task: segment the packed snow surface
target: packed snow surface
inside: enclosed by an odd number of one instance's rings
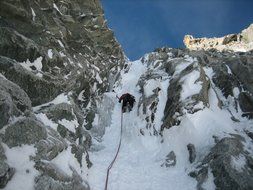
[[[6,156],[7,158],[7,162],[10,166],[15,168],[15,173],[12,180],[9,181],[4,189],[7,190],[16,190],[21,189],[32,190],[34,185],[34,178],[40,173],[32,166],[34,166],[34,162],[30,160],[30,156],[35,156],[36,148],[35,150],[34,146],[28,145],[23,145],[19,147],[8,148],[7,144],[4,147]]]
[[[182,86],[181,99],[183,100],[191,96],[200,92],[202,86],[201,86],[200,82],[196,82],[200,75],[199,71],[194,70],[194,71],[187,75],[182,78],[182,79],[180,80],[184,82]]]

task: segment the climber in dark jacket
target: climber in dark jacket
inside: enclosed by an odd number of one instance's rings
[[[127,111],[127,110],[130,111],[132,110],[135,100],[135,97],[132,95],[128,93],[126,93],[122,95],[119,99],[119,103],[121,103],[122,100],[123,102],[122,107],[122,111],[123,113]]]

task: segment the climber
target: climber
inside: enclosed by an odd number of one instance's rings
[[[129,113],[132,109],[135,102],[135,97],[132,95],[128,93],[123,94],[120,98],[118,98],[119,100],[119,102],[120,104],[123,99],[122,109],[123,114],[124,112],[129,111]]]

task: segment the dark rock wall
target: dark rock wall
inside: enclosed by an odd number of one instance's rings
[[[116,66],[121,65],[124,58],[123,53],[119,45],[115,39],[111,30],[109,30],[103,16],[103,11],[98,0],[92,1],[87,0],[81,1],[76,0],[72,1],[68,0],[60,1],[54,0],[38,1],[34,0],[22,1],[4,0],[0,2],[0,55],[3,56],[0,61],[1,65],[6,64],[5,56],[10,58],[11,66],[3,66],[6,68],[1,68],[0,72],[10,73],[7,78],[16,83],[27,92],[32,101],[33,105],[38,105],[53,99],[59,92],[74,89],[82,90],[87,84],[90,88],[97,82],[98,88],[96,93],[100,94],[108,88],[108,73],[116,74],[117,70]],[[40,73],[42,77],[37,79],[28,73],[19,73],[19,69],[12,68],[17,67],[18,63],[28,61],[33,62],[40,57],[42,57],[42,67],[41,71],[31,67],[30,72],[34,74]],[[98,71],[102,82],[97,80],[95,76]],[[39,98],[41,93],[43,95]],[[30,90],[27,85],[31,88]]]
[[[34,189],[79,189],[88,190],[90,185],[77,173],[78,168],[70,168],[73,173],[70,177],[50,161],[65,151],[69,149],[84,171],[92,166],[88,151],[92,143],[92,139],[89,130],[97,112],[97,106],[101,100],[104,92],[109,90],[110,86],[117,77],[125,61],[125,56],[113,33],[108,27],[99,0],[0,0],[0,129],[2,129],[0,136],[0,151],[3,155],[0,159],[0,188],[5,187],[15,174],[15,168],[6,164],[6,159],[4,151],[1,147],[2,142],[9,148],[25,145],[35,146],[37,153],[29,159],[35,163],[34,168],[40,172],[34,182]],[[33,111],[32,106],[37,106],[51,101],[60,94],[64,94],[69,102],[59,103],[51,103]],[[54,123],[54,129],[38,117],[38,115],[44,116]],[[63,121],[71,123],[74,127],[70,131]]]

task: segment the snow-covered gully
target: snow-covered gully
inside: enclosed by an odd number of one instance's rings
[[[121,78],[114,86],[114,92],[110,92],[105,94],[113,103],[111,118],[111,124],[107,127],[101,141],[94,144],[96,151],[91,152],[90,157],[94,165],[89,171],[88,178],[89,183],[92,190],[99,190],[104,189],[106,177],[107,169],[113,159],[118,147],[118,143],[120,140],[120,130],[121,106],[118,102],[116,96],[128,92],[134,95],[137,101],[132,111],[128,113],[124,113],[121,146],[119,153],[111,171],[108,183],[108,190],[156,190],[180,190],[184,189],[191,190],[195,190],[198,185],[197,179],[191,178],[189,174],[196,169],[203,159],[209,153],[211,148],[215,145],[214,137],[222,138],[231,137],[231,134],[243,134],[243,130],[252,124],[247,118],[241,118],[242,113],[240,109],[235,109],[232,98],[225,98],[220,90],[211,82],[211,87],[208,91],[208,105],[205,105],[201,100],[191,108],[199,111],[189,112],[187,105],[191,106],[192,98],[195,94],[200,94],[203,87],[203,82],[199,80],[201,73],[207,78],[212,79],[214,72],[211,67],[200,67],[196,59],[186,55],[183,60],[176,64],[175,70],[171,76],[165,72],[158,61],[149,61],[148,55],[141,60],[127,63],[128,66],[121,72]],[[182,87],[180,94],[180,101],[183,105],[181,116],[178,112],[180,124],[164,130],[161,135],[154,133],[161,131],[162,121],[164,114],[165,106],[171,92],[169,88],[175,78],[179,78],[178,80]],[[155,89],[160,89],[156,95],[157,108],[155,112],[154,121],[152,127],[147,127],[147,118],[150,108],[144,113],[141,111],[144,105],[143,100],[143,94],[146,97],[152,97]],[[201,186],[207,190],[215,189],[214,178],[210,168]],[[191,163],[189,160],[188,144],[194,144],[197,153],[195,162]],[[244,167],[245,163],[244,156],[233,159],[231,161],[234,168],[240,169]],[[245,135],[245,147],[250,153],[249,141],[251,140]],[[227,109],[220,109],[219,104],[220,99],[227,105]],[[180,75],[189,67],[193,68],[188,74]],[[240,119],[241,122],[235,122],[231,119],[231,115]],[[167,158],[169,154],[175,157],[174,161]],[[144,82],[143,89],[140,88],[142,80]],[[174,61],[178,58],[168,58]]]
[[[121,148],[118,156],[110,173],[110,177],[108,185],[108,189],[113,190],[140,190],[138,189],[152,190],[156,189],[163,190],[167,190],[173,187],[172,189],[191,189],[195,189],[197,182],[186,174],[184,165],[178,165],[172,169],[168,170],[161,166],[168,148],[161,143],[161,137],[157,136],[142,136],[140,133],[140,129],[146,126],[141,117],[137,117],[137,109],[138,101],[141,95],[137,83],[142,74],[147,71],[147,66],[140,61],[137,61],[130,64],[130,68],[127,73],[123,73],[121,82],[115,89],[116,94],[115,93],[109,93],[106,95],[115,100],[115,105],[112,117],[112,124],[107,128],[100,145],[100,146],[105,147],[101,150],[90,154],[91,159],[94,163],[94,165],[90,170],[88,178],[92,190],[99,190],[104,189],[107,168],[110,164],[117,150],[120,136],[120,123],[121,105],[117,102],[116,95],[117,94],[121,94],[127,91],[135,96],[137,101],[132,112],[128,113],[124,113],[123,122],[123,131]],[[169,81],[165,80],[166,85],[160,82],[161,93],[160,91],[160,96],[165,96],[163,100],[166,100],[167,88]],[[165,102],[161,102],[160,109],[159,111],[163,112]]]

